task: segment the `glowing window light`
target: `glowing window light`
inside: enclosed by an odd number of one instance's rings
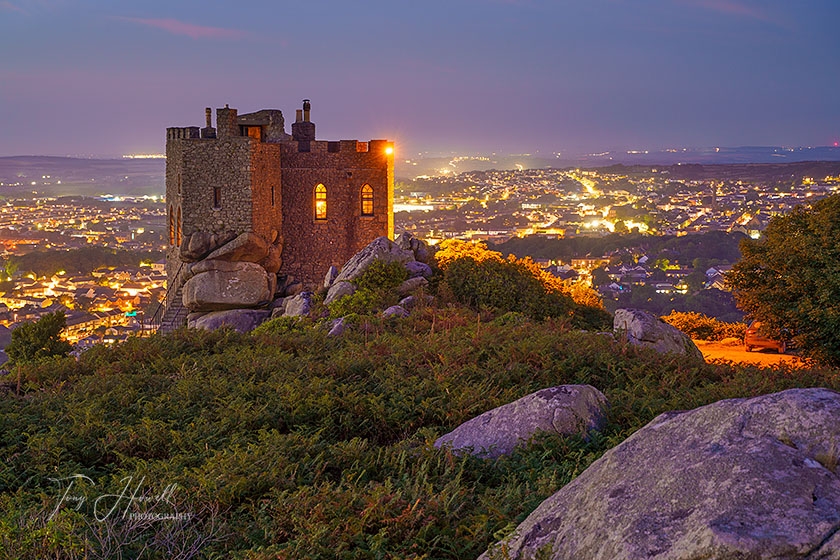
[[[385,151],[386,155],[392,155],[394,152],[394,148],[390,146],[389,146],[385,148]]]
[[[373,198],[374,198],[373,190],[371,186],[365,183],[361,190],[361,214],[364,216],[372,216],[374,212]]]
[[[326,187],[322,184],[318,184],[315,188],[315,220],[327,220],[327,194]]]

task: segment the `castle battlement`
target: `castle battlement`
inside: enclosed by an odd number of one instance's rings
[[[263,263],[269,275],[285,276],[310,285],[319,284],[329,266],[341,267],[349,258],[378,236],[393,237],[393,178],[394,144],[387,140],[316,140],[309,101],[305,100],[287,134],[282,110],[266,109],[239,115],[237,109],[227,106],[215,110],[216,122],[213,127],[211,108],[205,109],[205,126],[169,127],[166,131],[166,192],[170,247],[167,253],[167,270],[171,285],[178,281],[174,276],[184,262],[194,262],[206,257],[218,245],[244,233],[255,233],[271,246],[276,259],[269,264]]]

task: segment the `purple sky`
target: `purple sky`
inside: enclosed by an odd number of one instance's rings
[[[165,126],[203,125],[203,107],[229,104],[243,112],[266,108],[282,108],[289,124],[304,97],[311,98],[319,139],[392,138],[406,158],[419,151],[575,152],[692,146],[787,145],[828,145],[840,140],[840,0],[564,0],[286,1],[251,0],[247,2],[0,0],[0,155],[41,154],[64,155],[163,152]]]

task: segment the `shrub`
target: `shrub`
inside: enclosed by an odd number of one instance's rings
[[[738,338],[743,339],[747,328],[746,323],[726,323],[699,313],[691,312],[674,312],[661,318],[694,339],[713,341],[718,341],[727,338]]]
[[[285,317],[281,316],[267,321],[252,331],[252,335],[256,336],[263,335],[275,335],[284,334],[292,332],[304,332],[306,329],[303,317]]]
[[[330,317],[337,318],[353,313],[361,315],[369,314],[397,303],[399,299],[394,290],[408,278],[409,272],[402,263],[396,262],[386,263],[380,260],[374,260],[361,276],[352,281],[356,286],[356,291],[352,294],[330,304]]]
[[[45,315],[37,321],[23,324],[12,331],[10,344],[4,349],[13,364],[19,364],[57,356],[64,356],[72,350],[72,346],[60,336],[66,325],[64,313],[59,311]]]
[[[568,318],[576,328],[603,329],[611,323],[611,318],[600,305],[600,300],[578,290],[581,295],[597,305],[586,305],[576,302],[571,295],[571,291],[555,278],[535,265],[530,259],[502,258],[500,254],[484,250],[484,245],[462,242],[444,242],[442,249],[437,254],[439,264],[443,270],[443,288],[458,302],[477,310],[486,309],[501,313],[516,311],[538,320],[550,317]]]
[[[604,453],[664,411],[689,409],[725,398],[755,396],[794,387],[840,388],[837,371],[705,364],[567,328],[567,320],[532,321],[514,312],[488,322],[469,309],[426,307],[399,322],[365,319],[365,328],[348,329],[340,338],[330,338],[310,320],[274,323],[279,328],[252,337],[227,330],[209,332],[188,329],[84,352],[75,371],[70,358],[56,359],[62,390],[43,390],[28,383],[25,395],[0,397],[0,549],[4,558],[73,558],[114,558],[174,558],[173,550],[191,550],[194,558],[274,559],[465,558],[475,558]],[[509,456],[493,460],[457,455],[431,446],[436,438],[479,414],[543,388],[585,382],[602,390],[611,403],[606,429],[589,439],[542,434]],[[126,475],[134,477],[129,493],[144,476],[140,491],[153,496],[170,484],[178,485],[172,500],[183,510],[196,515],[186,527],[163,522],[133,528],[119,514],[111,526],[95,522],[90,509],[96,496],[121,493]],[[47,520],[62,492],[51,480],[79,473],[95,481],[83,505],[69,502],[51,521]],[[167,514],[168,504],[159,503],[155,510]]]

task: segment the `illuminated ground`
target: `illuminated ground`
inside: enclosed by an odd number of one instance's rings
[[[722,342],[713,342],[694,340],[708,362],[718,360],[739,363],[747,363],[764,366],[771,366],[783,363],[794,365],[803,365],[801,361],[797,356],[789,354],[779,354],[774,350],[764,349],[747,352],[742,341]]]

